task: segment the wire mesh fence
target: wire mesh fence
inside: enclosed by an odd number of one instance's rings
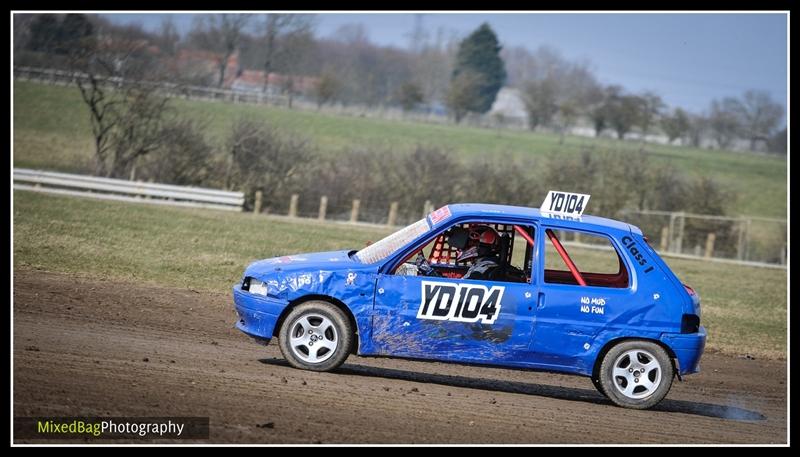
[[[742,216],[733,217],[676,212],[652,211],[625,211],[620,214],[620,219],[639,227],[649,239],[651,244],[659,251],[696,257],[707,258],[729,259],[741,261],[785,265],[787,254],[787,221],[782,219]]]

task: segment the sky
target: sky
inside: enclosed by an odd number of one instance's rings
[[[501,14],[478,13],[446,14],[377,13],[373,14],[327,13],[315,15],[317,36],[331,37],[341,25],[362,23],[372,43],[408,48],[415,21],[419,20],[433,38],[439,28],[448,36],[464,37],[485,21],[493,28],[503,46],[524,46],[532,51],[542,45],[550,46],[572,61],[587,61],[601,83],[619,84],[634,93],[654,90],[671,107],[679,106],[698,113],[708,109],[711,100],[730,96],[739,97],[748,89],[766,90],[776,101],[787,107],[787,15],[782,13],[567,13],[514,13]],[[148,29],[156,30],[166,15],[162,13],[144,14],[103,14],[117,23],[138,22]],[[182,32],[191,28],[192,14],[174,14],[173,21]]]

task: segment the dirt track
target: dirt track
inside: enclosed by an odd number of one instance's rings
[[[786,362],[705,354],[701,373],[674,384],[668,397],[653,411],[635,411],[614,407],[594,390],[588,378],[512,370],[389,359],[352,357],[335,373],[316,373],[292,369],[284,362],[275,342],[263,348],[233,328],[235,316],[228,293],[211,294],[132,283],[111,282],[30,270],[16,270],[14,276],[14,416],[210,416],[212,443],[781,443],[787,443]]]

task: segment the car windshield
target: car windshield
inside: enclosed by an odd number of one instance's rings
[[[378,262],[386,258],[413,240],[426,233],[431,229],[427,219],[422,219],[358,251],[355,255],[356,259],[364,263],[370,264]]]

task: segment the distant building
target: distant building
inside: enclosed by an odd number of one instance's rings
[[[239,55],[237,51],[228,58],[222,88],[248,92],[262,92],[265,87],[265,70],[252,70],[242,69],[239,62]],[[306,76],[290,76],[272,72],[268,76],[267,92],[271,94],[283,93],[291,88],[295,93],[309,94],[319,82],[319,78]],[[191,66],[195,68],[200,68],[209,73],[217,74],[219,70],[220,55],[212,52],[199,50],[181,50],[177,56],[178,66],[185,68]]]
[[[318,77],[298,76],[289,76],[272,72],[268,76],[267,92],[270,94],[276,94],[284,92],[291,87],[294,93],[298,93],[309,94],[317,85],[319,81]],[[234,90],[250,92],[259,92],[263,90],[265,85],[265,72],[262,70],[241,70],[235,77],[225,82],[224,87]]]
[[[203,69],[209,72],[217,72],[219,68],[219,64],[221,56],[213,52],[203,50],[187,49],[180,49],[177,54],[176,59],[176,63],[180,66],[192,66]],[[237,61],[229,59],[226,70],[226,74],[235,73],[237,69],[234,65],[238,65]]]
[[[488,115],[501,115],[507,119],[511,119],[527,121],[527,113],[525,109],[525,105],[519,89],[508,87],[503,87],[499,91]]]

